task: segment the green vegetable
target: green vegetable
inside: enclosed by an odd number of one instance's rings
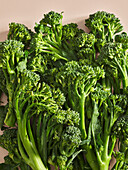
[[[52,165],[57,170],[83,170],[87,169],[98,170],[108,170],[114,155],[116,162],[113,166],[113,170],[124,170],[128,169],[128,94],[128,37],[126,32],[123,32],[123,27],[117,17],[113,14],[103,11],[99,11],[91,15],[85,21],[85,25],[90,29],[90,33],[86,33],[84,30],[80,29],[76,23],[69,23],[65,25],[62,24],[63,12],[59,13],[50,10],[34,27],[34,32],[21,23],[9,23],[9,28],[8,39],[0,43],[0,98],[4,92],[9,102],[5,105],[0,105],[0,129],[4,132],[0,137],[0,146],[8,151],[8,155],[4,157],[5,162],[0,164],[0,168],[17,170],[19,168],[22,170],[50,170]],[[118,150],[113,149],[118,143]]]
[[[23,170],[23,167],[26,170],[27,170],[28,165],[27,167],[27,165],[24,161],[21,156],[18,148],[17,135],[17,129],[15,128],[10,128],[12,129],[6,128],[5,128],[2,135],[0,137],[0,146],[8,151],[8,155],[4,157],[4,161],[6,161],[2,164],[0,164],[0,167],[6,169],[6,168],[9,169],[9,168],[17,170],[19,166],[22,170]]]
[[[102,65],[103,65],[106,72],[106,68],[107,70],[106,78],[107,80],[105,81],[109,81],[108,87],[111,91],[112,87],[114,87],[115,93],[120,93],[120,89],[123,87],[124,91],[127,88],[128,84],[127,60],[127,54],[126,49],[123,48],[123,44],[121,43],[112,42],[114,43],[109,42],[111,43],[106,43],[101,50],[101,52],[98,59],[101,66]]]
[[[113,41],[115,35],[123,30],[123,27],[120,22],[119,18],[117,18],[114,14],[105,12],[106,11],[97,11],[96,13],[92,14],[90,14],[88,19],[85,20],[85,24],[89,29],[91,32],[92,33],[95,35],[97,40],[96,45],[99,52],[106,42],[110,42]]]
[[[15,90],[17,82],[17,68],[19,63],[24,60],[25,62],[25,57],[23,49],[24,47],[24,45],[20,42],[16,40],[6,40],[5,42],[1,42],[0,45],[0,66],[2,69],[3,74],[5,79],[5,87],[3,88],[6,88],[8,92],[8,98],[9,104],[8,111],[6,115],[5,121],[4,121],[6,125],[10,126],[14,126],[16,119],[15,120],[15,115],[13,105],[13,94]]]
[[[12,23],[9,24],[9,28],[8,37],[9,40],[16,40],[22,42],[25,46],[25,48],[28,48],[30,44],[31,39],[34,34],[34,33],[23,24],[17,23],[12,22]]]

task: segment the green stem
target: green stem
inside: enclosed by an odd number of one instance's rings
[[[108,170],[109,166],[109,161],[105,162],[104,163],[100,165],[100,170]]]
[[[13,99],[14,91],[14,87],[13,83],[16,83],[14,81],[15,77],[14,76],[16,75],[10,75],[10,82],[9,82],[7,74],[5,70],[3,69],[4,74],[6,79],[6,87],[8,91],[8,102],[9,104],[8,111],[5,118],[4,123],[8,126],[13,127],[15,124],[16,118],[13,107]]]
[[[125,61],[123,61],[123,66],[121,66],[116,57],[114,57],[115,61],[116,62],[118,67],[123,79],[122,81],[123,83],[123,88],[126,88],[128,85],[128,78],[127,71],[125,63]],[[125,60],[125,59],[124,58],[124,60]]]
[[[86,130],[85,126],[86,128],[85,123],[85,99],[86,95],[83,93],[81,96],[81,98],[79,102],[80,110],[79,109],[80,117],[80,127],[82,134],[82,138],[85,139],[86,139],[87,135]]]
[[[72,95],[72,86],[70,76],[68,79],[68,98],[70,105],[73,110],[75,110],[75,106],[76,108],[74,101],[74,99]]]
[[[90,91],[90,90],[95,83],[96,81],[97,80],[93,79],[89,81],[86,81],[88,82],[84,85],[85,84],[81,85],[81,97],[79,101],[79,104],[80,108],[79,106],[80,120],[80,127],[82,134],[82,136],[83,140],[87,138],[87,135],[85,121],[86,121],[85,118],[85,100],[88,95],[89,95]]]
[[[108,151],[109,139],[109,135],[105,135],[104,139],[105,137],[104,145],[104,149],[102,157],[102,164],[100,164],[100,170],[108,170],[109,164],[111,159],[111,155],[108,155]]]
[[[42,159],[44,163],[45,166],[47,166],[47,141],[46,134],[47,120],[45,115],[44,115],[42,123],[41,136],[40,135],[41,140],[40,155],[42,155]]]
[[[109,157],[111,157],[116,143],[117,138],[114,136],[112,140],[112,144],[110,150],[109,151],[109,155],[108,153]]]
[[[19,132],[17,136],[18,142],[18,147],[21,155],[25,162],[27,162],[27,164],[32,166],[28,156],[27,156],[25,152],[22,144],[21,141],[19,134]]]
[[[93,170],[99,170],[99,166],[95,155],[94,152],[94,150],[90,147],[92,146],[88,147],[84,146],[86,147],[84,147],[86,151],[85,154],[86,159],[92,169]],[[107,170],[107,169],[106,168],[106,170]]]
[[[41,131],[40,133],[41,129],[41,123],[42,115],[40,114],[38,118],[37,127],[36,128],[36,132],[37,144],[39,152],[40,153],[41,149],[40,151],[41,145],[41,137],[40,139]]]
[[[30,122],[30,118],[27,122],[27,128],[28,126],[27,130],[28,128],[28,134],[31,142],[35,151],[38,153],[35,142],[32,132]]]
[[[26,120],[28,113],[34,105],[35,104],[33,104],[29,106],[28,109],[27,108],[24,114],[24,117],[22,121],[22,129],[20,129],[20,134],[21,140],[26,151],[29,157],[35,168],[34,170],[46,170],[47,168],[46,169],[41,159],[35,146],[35,144],[34,146],[31,140],[30,142],[27,132],[26,125],[27,121]]]
[[[46,170],[47,168],[46,169],[41,159],[35,146],[35,143],[33,146],[32,141],[29,140],[27,129],[27,117],[29,112],[34,105],[36,105],[36,103],[34,103],[27,107],[27,108],[24,114],[23,119],[21,117],[21,113],[19,112],[18,105],[18,98],[16,101],[16,107],[15,105],[17,118],[18,124],[19,140],[19,146],[22,157],[23,155],[27,161],[26,163],[34,169],[32,170]],[[25,150],[28,156],[26,156],[23,150],[23,146]],[[30,138],[32,139],[32,135]],[[30,133],[29,133],[30,135],[32,134]]]
[[[54,54],[57,58],[55,59],[61,59],[67,61],[69,60],[66,58],[65,58],[59,54],[54,51],[50,51],[42,49],[42,52],[45,52],[50,54]]]

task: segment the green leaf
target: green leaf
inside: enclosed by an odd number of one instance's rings
[[[7,112],[8,104],[4,106],[0,106],[0,129],[1,129],[4,123],[4,120]]]
[[[78,155],[79,153],[83,151],[82,149],[78,151],[73,154],[71,158],[68,162],[67,165],[67,169],[73,161]]]

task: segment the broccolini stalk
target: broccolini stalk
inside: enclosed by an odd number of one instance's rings
[[[41,170],[39,169],[45,170],[47,169],[47,165],[45,166],[42,160],[37,147],[36,144],[36,142],[34,138],[30,122],[30,118],[35,114],[40,114],[40,112],[47,108],[48,109],[51,105],[52,110],[53,109],[57,108],[56,107],[55,103],[50,99],[51,96],[47,96],[48,92],[49,93],[46,88],[46,91],[44,90],[45,88],[40,91],[40,84],[38,84],[39,77],[36,74],[29,71],[25,71],[27,72],[22,73],[22,81],[20,81],[21,85],[16,89],[15,96],[15,101],[14,103],[17,120],[18,126],[18,145],[21,155],[27,164],[32,168],[36,170]]]
[[[94,68],[86,64],[87,63],[83,60],[82,60],[78,62],[74,61],[68,62],[62,67],[61,67],[59,72],[57,73],[56,78],[58,85],[60,84],[63,92],[67,98],[67,105],[80,114],[80,127],[82,134],[83,139],[86,139],[87,135],[85,123],[85,118],[86,120],[85,113],[85,102],[86,98],[91,91],[92,91],[94,86],[99,78],[104,76],[104,71],[98,67],[96,68]]]
[[[128,117],[127,112],[124,112],[124,114],[118,117],[117,121],[115,123],[112,131],[113,135],[115,135],[118,139],[118,144],[119,150],[114,152],[114,156],[116,160],[116,164],[114,165],[113,169],[117,170],[120,169],[127,169],[128,167],[128,125],[127,120],[128,122]]]
[[[103,90],[103,88],[97,85],[97,86],[91,94],[91,98],[93,102],[93,111],[91,120],[89,125],[88,138],[86,141],[87,142],[83,147],[88,148],[91,144],[93,149],[94,149],[93,154],[95,154],[98,164],[100,170],[105,170],[109,168],[109,164],[112,157],[112,155],[115,144],[117,138],[115,134],[114,136],[112,133],[112,129],[114,124],[117,120],[119,116],[123,114],[125,110],[123,110],[126,106],[126,96],[120,95],[113,95],[110,93]],[[90,163],[89,160],[88,154],[87,156],[85,152],[86,157],[92,169],[95,169],[93,164]]]
[[[114,93],[118,93],[119,95],[121,87],[121,82],[123,86],[124,91],[127,88],[128,84],[128,74],[127,59],[127,55],[126,48],[124,51],[123,44],[121,43],[117,43],[115,42],[111,43],[111,42],[106,44],[102,47],[101,52],[98,58],[100,65],[103,65],[106,72],[106,77],[109,81],[111,85],[114,89]],[[111,90],[111,87],[110,88]]]
[[[78,155],[78,154],[82,152],[82,149],[79,149],[79,148],[81,141],[81,132],[78,126],[79,124],[79,113],[69,109],[67,110],[63,110],[59,109],[54,115],[51,115],[51,117],[48,122],[46,131],[47,131],[48,146],[48,151],[52,150],[52,155],[49,154],[50,156],[49,162],[55,166],[55,164],[57,168],[59,166],[60,169],[68,169],[72,167],[72,164],[74,160]],[[55,156],[58,155],[57,157]]]
[[[85,109],[85,105],[86,99],[90,92],[94,90],[93,89],[100,77],[104,77],[104,70],[99,68],[100,67],[94,67],[94,68],[88,65],[87,65],[85,60],[81,60],[78,62],[74,61],[68,62],[63,66],[59,69],[54,72],[56,72],[54,81],[52,78],[54,73],[51,70],[51,74],[52,75],[48,74],[48,82],[52,83],[51,84],[51,86],[59,87],[65,95],[66,99],[65,107],[73,109],[73,110],[78,112],[80,116],[79,127],[81,131],[82,135],[82,140],[86,140],[87,136],[87,126],[86,124],[88,120],[87,119]],[[86,148],[87,155],[89,162],[91,165],[91,167],[99,168],[96,157],[91,147],[87,147],[89,148]],[[51,79],[50,77],[51,75]]]
[[[14,126],[16,120],[14,111],[13,106],[13,97],[17,82],[17,68],[20,61],[25,60],[25,58],[23,50],[24,46],[21,42],[14,40],[6,40],[5,42],[1,42],[0,45],[0,66],[2,69],[5,79],[6,83],[6,87],[8,94],[8,99],[9,105],[7,114],[4,121],[6,125],[10,126]]]
[[[79,145],[81,140],[81,134],[80,130],[73,125],[79,123],[79,114],[74,111],[69,110],[65,111],[57,108],[61,108],[65,100],[63,94],[58,90],[51,90],[49,86],[44,83],[40,86],[39,82],[38,84],[39,78],[37,74],[27,70],[22,73],[22,77],[19,83],[21,83],[16,90],[15,95],[15,101],[14,103],[16,114],[18,125],[18,144],[21,155],[27,164],[34,169],[48,169],[48,160],[51,155],[52,150],[52,157],[53,157],[54,149],[57,147],[58,152],[67,157],[71,157],[74,153]],[[72,125],[74,131],[70,129],[69,132],[74,134],[72,134],[74,138],[69,140],[70,142],[70,147],[65,143],[66,137],[59,142],[58,137],[62,138],[63,134],[68,133],[68,129],[65,133],[65,125]],[[34,130],[32,127],[30,120],[34,115],[36,122],[33,122]],[[67,166],[71,166],[70,165],[72,161],[79,152],[74,154],[75,155],[70,161]],[[58,165],[56,161],[53,159],[53,162]],[[74,133],[78,131],[80,133]],[[72,135],[70,133],[69,137]],[[77,140],[77,145],[75,144]],[[59,105],[56,104],[59,102]]]

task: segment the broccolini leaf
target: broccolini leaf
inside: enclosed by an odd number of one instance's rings
[[[4,124],[4,119],[5,119],[8,107],[8,104],[4,106],[0,106],[0,130]]]

